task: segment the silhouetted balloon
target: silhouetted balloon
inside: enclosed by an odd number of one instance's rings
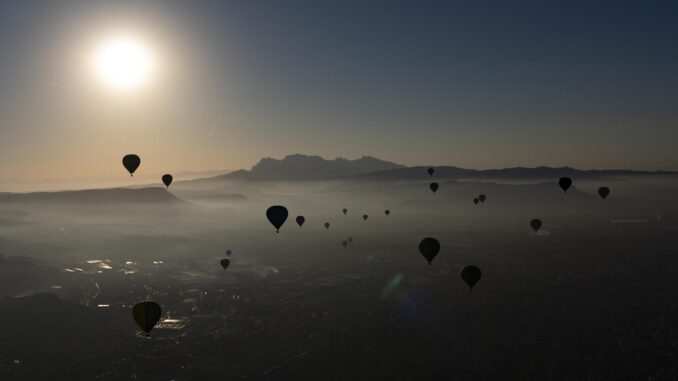
[[[438,189],[439,188],[439,184],[435,182],[431,182],[433,183],[430,183],[429,187],[431,190],[431,191],[435,193]]]
[[[486,195],[484,194],[480,194],[478,197],[479,201],[484,203],[484,202],[486,199]]]
[[[474,198],[473,201],[473,202],[476,206],[479,202],[479,199],[478,198]]]
[[[232,253],[232,252],[229,248],[226,252],[227,256],[228,256],[230,257]]]
[[[353,239],[352,237],[348,237],[348,242],[351,243],[352,243]]]
[[[365,213],[362,217],[364,221],[365,219],[365,222],[368,218],[368,215],[366,214]]]
[[[598,193],[602,199],[606,199],[607,197],[610,193],[610,189],[607,187],[601,187],[598,189]]]
[[[225,259],[221,259],[220,263],[224,270],[228,268],[230,264],[230,261],[231,260],[223,258]]]
[[[535,232],[538,232],[542,226],[542,221],[539,219],[533,219],[532,221],[531,219],[530,225]]]
[[[146,334],[147,337],[149,334],[161,317],[161,308],[159,304],[155,302],[149,301],[142,301],[144,302],[139,302],[134,305],[132,313],[135,321],[139,326]]]
[[[168,188],[170,184],[171,184],[173,180],[173,176],[170,174],[166,174],[162,176],[162,181],[166,186]]]
[[[431,167],[427,169],[427,171],[430,177],[431,176],[433,175],[435,171],[434,168]]]
[[[348,210],[347,210],[345,207],[342,211],[344,215],[346,215]]]
[[[328,223],[327,221],[325,224],[324,222],[324,227],[327,229],[329,229],[330,225],[329,221]]]
[[[347,247],[348,243],[347,241],[342,241],[342,245],[345,247]]]
[[[419,245],[419,252],[423,255],[430,265],[432,261],[440,251],[440,243],[435,238],[427,237],[422,240]]]
[[[296,218],[296,222],[299,226],[300,227],[304,224],[305,220],[305,217],[303,216],[297,216]]]
[[[384,211],[385,215],[388,215],[386,216],[390,215],[390,210],[387,209]]]
[[[124,156],[122,160],[123,166],[127,169],[131,176],[133,176],[133,174],[139,166],[140,164],[140,157],[134,154],[129,154]]]
[[[569,189],[573,182],[571,178],[567,177],[563,177],[559,179],[559,185],[562,190],[566,193],[568,189]]]
[[[276,232],[279,233],[279,230],[282,226],[286,220],[288,216],[288,210],[283,206],[275,205],[268,208],[266,212],[266,215],[271,224],[276,228]]]
[[[464,281],[469,287],[471,291],[475,285],[480,279],[482,274],[480,269],[476,266],[472,265],[466,265],[461,269],[460,273],[461,277]]]

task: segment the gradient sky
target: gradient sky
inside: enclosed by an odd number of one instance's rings
[[[596,168],[678,169],[678,2],[674,1],[505,1],[300,1],[50,1],[4,0],[0,8],[0,183],[105,177],[125,175],[119,159],[127,152],[142,156],[142,175],[193,170],[249,168],[262,157],[301,153],[354,158],[365,154],[410,165],[445,164],[474,168],[551,165]],[[156,59],[157,73],[149,86],[131,93],[115,92],[93,79],[88,58],[101,41],[118,34],[135,35],[145,43]]]

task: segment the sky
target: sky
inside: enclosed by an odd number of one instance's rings
[[[477,169],[543,165],[575,167],[678,170],[678,22],[678,1],[354,1],[75,1],[0,1],[0,190],[9,183],[108,178],[126,175],[120,161],[125,153],[136,153],[143,159],[139,174],[248,168],[264,157],[280,158],[291,153],[317,154],[327,158],[371,156],[408,165],[452,165]],[[92,57],[98,47],[121,35],[142,43],[153,59],[153,74],[143,86],[127,92],[111,88],[94,75]]]

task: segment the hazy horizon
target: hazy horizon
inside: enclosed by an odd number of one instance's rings
[[[125,173],[115,176],[83,178],[56,177],[38,180],[31,179],[8,181],[0,184],[0,192],[29,192],[74,190],[95,189],[119,187],[161,186],[160,177],[167,172],[148,173],[144,171],[143,164],[131,179]],[[354,158],[339,156],[332,158],[328,158],[317,155],[308,155],[301,153],[295,153],[276,158],[272,157],[262,158],[246,168],[217,170],[204,170],[172,172],[176,181],[192,180],[226,174],[242,170],[249,171],[254,165],[267,158],[279,160],[291,155],[312,156],[318,156],[325,160],[334,160],[339,159],[356,160],[362,157],[375,157],[368,155],[363,155]],[[555,166],[550,168],[558,168],[567,167],[579,170],[612,170],[616,169],[629,170],[638,170],[631,168],[577,168],[565,165],[566,166]],[[528,167],[516,166],[518,167],[476,168],[463,168],[473,170],[498,169],[525,168],[536,168],[542,166]],[[408,167],[426,167],[430,164],[417,164],[404,166]],[[457,166],[444,164],[433,166],[442,167],[446,166],[462,168]],[[124,172],[124,168],[120,167],[120,172]],[[396,164],[404,164],[398,162],[390,161]],[[646,171],[655,171],[654,168]],[[655,169],[661,171],[664,169]]]

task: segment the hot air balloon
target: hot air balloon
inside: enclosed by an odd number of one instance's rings
[[[432,261],[440,251],[440,244],[437,239],[429,237],[422,239],[419,245],[419,252],[423,255],[430,265]]]
[[[348,242],[351,243],[352,243],[353,239],[352,237],[348,237]]]
[[[132,312],[134,320],[145,333],[147,337],[161,317],[161,308],[158,303],[151,301],[142,301],[144,302],[139,302],[134,305]]]
[[[476,206],[479,202],[479,199],[478,198],[474,198],[473,201],[473,202]]]
[[[140,157],[134,154],[129,154],[124,156],[122,160],[123,166],[127,169],[131,176],[133,176],[133,174],[139,166],[140,164]]]
[[[430,183],[429,187],[431,190],[431,191],[435,193],[438,189],[439,188],[439,184],[435,182],[431,182],[433,183]]]
[[[430,177],[431,176],[433,175],[435,171],[434,168],[430,167],[427,170],[427,171]]]
[[[484,194],[480,194],[478,197],[479,201],[483,203],[484,203],[486,199],[486,195]]]
[[[221,259],[220,263],[224,270],[227,269],[230,264],[230,260],[225,258],[223,259]]]
[[[368,218],[368,215],[366,214],[365,213],[362,217],[364,221],[365,219],[365,222]]]
[[[166,174],[162,176],[162,181],[166,186],[168,188],[170,184],[171,184],[173,180],[173,176],[170,174]]]
[[[610,189],[607,187],[601,187],[598,189],[598,193],[599,195],[602,199],[606,199],[607,197],[610,193]]]
[[[532,221],[531,219],[530,225],[535,232],[538,232],[542,226],[542,221],[539,219],[533,219]]]
[[[345,207],[342,211],[344,215],[346,215],[348,210],[347,210]]]
[[[472,265],[466,265],[461,269],[460,274],[463,280],[469,287],[471,291],[475,285],[480,279],[482,274],[480,269],[476,266]]]
[[[232,253],[232,252],[229,248],[226,252],[227,256],[228,256],[230,257]]]
[[[348,243],[347,241],[342,241],[342,245],[345,247],[347,247]]]
[[[384,212],[386,216],[390,215],[390,210],[386,209]]]
[[[301,228],[305,221],[305,217],[303,216],[297,216],[296,218],[296,222],[299,226]]]
[[[266,215],[271,224],[276,228],[276,233],[280,233],[278,232],[286,220],[288,216],[288,210],[283,206],[275,205],[268,208],[266,212]]]
[[[324,222],[324,227],[327,229],[329,229],[330,225],[329,221],[328,223],[327,221],[325,224]]]
[[[567,177],[563,177],[559,179],[559,185],[562,190],[566,193],[567,191],[571,186],[573,182],[571,178]]]

